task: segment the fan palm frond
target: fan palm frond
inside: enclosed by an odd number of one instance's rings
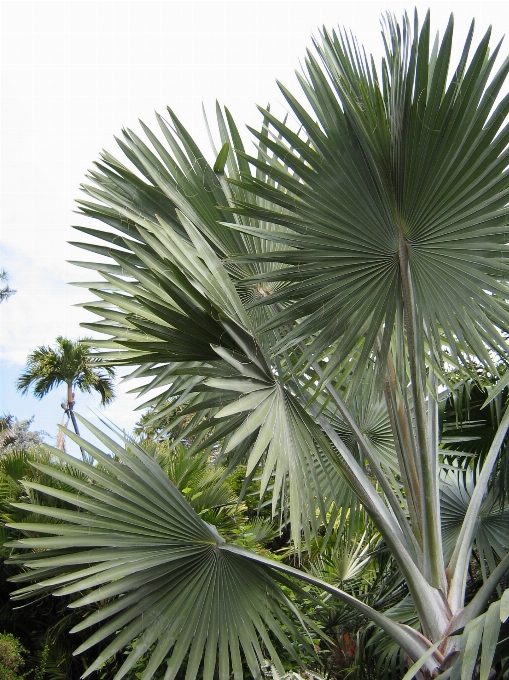
[[[151,456],[132,443],[125,450],[88,423],[89,428],[110,449],[116,460],[83,440],[79,442],[100,465],[97,469],[52,448],[52,454],[88,475],[95,483],[85,487],[82,482],[38,463],[33,465],[51,476],[65,477],[67,485],[80,493],[72,493],[26,481],[26,486],[52,498],[59,498],[75,506],[76,511],[25,504],[15,504],[21,509],[42,514],[57,521],[36,524],[24,522],[13,527],[24,531],[53,535],[42,538],[23,538],[12,543],[12,547],[37,550],[10,560],[25,564],[29,570],[13,579],[18,582],[39,581],[17,591],[13,597],[23,599],[51,589],[57,595],[74,594],[74,608],[94,602],[108,602],[72,630],[84,630],[96,624],[102,624],[76,652],[83,651],[111,636],[111,641],[85,673],[85,678],[128,643],[138,638],[133,651],[115,676],[120,680],[153,644],[157,645],[142,676],[149,679],[162,662],[168,662],[166,678],[174,678],[189,651],[187,678],[193,678],[203,663],[203,677],[212,679],[217,665],[221,677],[229,677],[231,669],[236,680],[243,677],[241,649],[253,677],[261,677],[260,665],[268,653],[281,674],[283,670],[272,640],[277,640],[298,664],[298,656],[282,630],[312,649],[291,619],[297,612],[265,568],[229,551],[214,526],[207,524],[177,490]]]

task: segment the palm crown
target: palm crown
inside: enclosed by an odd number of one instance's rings
[[[101,404],[106,405],[114,399],[114,393],[112,379],[114,375],[114,369],[100,365],[100,358],[93,355],[88,347],[81,341],[73,341],[58,335],[56,339],[56,348],[41,346],[29,354],[25,371],[18,377],[17,388],[25,395],[32,387],[34,396],[40,399],[61,384],[66,384],[71,394],[76,388],[83,392],[90,393],[94,391],[99,393],[101,397]]]
[[[470,58],[473,25],[456,71],[448,75],[453,29],[452,18],[442,40],[430,43],[429,14],[420,29],[416,14],[413,29],[406,15],[400,25],[389,15],[383,32],[386,50],[380,74],[355,43],[341,34],[324,32],[300,79],[308,107],[281,87],[299,127],[298,132],[265,109],[256,157],[247,155],[229,111],[216,110],[222,147],[212,168],[171,110],[171,123],[157,116],[166,145],[143,125],[150,147],[131,130],[118,142],[137,173],[105,153],[84,188],[90,200],[80,202],[83,213],[108,225],[108,229],[78,228],[107,244],[79,243],[82,248],[108,258],[108,263],[79,262],[99,272],[103,280],[88,286],[99,299],[84,306],[102,319],[84,326],[109,337],[96,343],[104,362],[137,366],[132,376],[147,379],[139,394],[165,387],[155,402],[183,407],[170,429],[192,416],[180,437],[191,437],[194,452],[221,446],[220,460],[231,469],[245,461],[248,480],[259,473],[262,494],[271,494],[273,513],[288,516],[297,553],[319,535],[329,537],[354,500],[368,513],[390,550],[407,585],[420,626],[419,633],[311,575],[226,542],[187,507],[172,486],[158,481],[158,468],[142,449],[123,449],[92,429],[125,465],[125,470],[80,438],[79,442],[105,469],[78,464],[97,484],[122,496],[122,480],[136,492],[124,491],[125,507],[140,528],[94,519],[116,517],[111,498],[90,485],[88,501],[72,501],[92,512],[65,515],[71,524],[51,538],[21,540],[18,547],[67,548],[67,554],[31,562],[39,569],[68,569],[68,574],[41,581],[47,587],[73,580],[61,593],[96,587],[75,565],[75,550],[91,547],[86,562],[110,585],[94,588],[80,603],[125,593],[85,625],[115,617],[89,639],[92,645],[125,626],[90,671],[142,632],[139,653],[159,642],[143,678],[148,678],[172,650],[166,678],[173,678],[190,649],[190,679],[203,658],[205,678],[212,679],[218,658],[220,677],[242,677],[239,643],[254,677],[260,677],[261,640],[277,664],[277,655],[263,627],[278,637],[274,620],[287,620],[280,606],[291,607],[269,583],[267,574],[303,578],[356,608],[391,636],[426,677],[466,677],[484,634],[481,671],[487,678],[508,598],[484,611],[509,564],[507,535],[500,531],[490,545],[490,575],[470,603],[465,602],[467,573],[478,526],[477,516],[493,484],[509,420],[507,409],[479,469],[446,464],[440,441],[439,402],[452,387],[447,368],[455,367],[462,379],[475,377],[473,358],[499,381],[489,396],[495,400],[509,379],[500,379],[499,366],[507,363],[507,152],[509,95],[494,105],[509,70],[508,60],[492,75],[499,47],[489,54],[489,32]],[[443,541],[440,488],[461,488],[466,514]],[[188,603],[195,601],[205,616],[188,612],[176,621],[175,560],[181,554]],[[141,576],[131,561],[135,550],[142,562],[149,548],[156,550],[155,564]],[[254,584],[253,599],[242,588],[242,569]],[[140,500],[157,488],[159,508]],[[117,675],[123,677],[137,657],[136,651]],[[467,644],[450,634],[464,628]],[[35,591],[41,584],[21,589],[20,597]],[[263,613],[257,598],[265,588]],[[476,485],[464,482],[475,471]],[[153,533],[145,541],[142,524]]]

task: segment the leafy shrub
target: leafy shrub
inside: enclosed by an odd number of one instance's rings
[[[19,639],[9,633],[4,633],[0,635],[0,680],[22,680],[22,677],[18,672],[25,663],[23,655],[27,651],[22,645]]]

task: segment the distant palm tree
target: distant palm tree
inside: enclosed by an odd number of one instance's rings
[[[78,425],[74,414],[75,396],[74,389],[89,393],[96,390],[101,396],[101,405],[106,405],[115,398],[112,380],[115,374],[114,369],[108,366],[101,365],[101,360],[91,352],[89,348],[84,344],[84,339],[75,341],[59,336],[56,339],[56,348],[41,346],[29,354],[24,372],[19,377],[16,384],[17,389],[26,395],[32,386],[34,396],[40,399],[50,392],[54,388],[63,383],[67,385],[67,401],[62,403],[62,407],[67,415],[72,421],[75,432],[79,435]],[[86,453],[81,449],[83,458],[86,459]]]
[[[15,293],[18,291],[10,288],[8,284],[8,275],[5,270],[1,269],[0,272],[0,283],[6,284],[0,287],[0,303],[6,300]]]

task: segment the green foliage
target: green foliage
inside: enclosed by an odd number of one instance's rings
[[[12,596],[20,600],[56,588],[59,596],[82,593],[73,608],[107,600],[106,609],[99,608],[72,629],[77,633],[111,617],[77,649],[84,651],[108,638],[127,622],[128,626],[112,640],[87,669],[85,676],[100,668],[108,659],[136,639],[136,649],[125,661],[115,677],[122,678],[156,641],[157,646],[144,672],[145,677],[151,677],[175,645],[166,677],[175,677],[182,662],[189,651],[187,675],[193,677],[204,660],[204,678],[213,678],[217,660],[220,676],[228,677],[231,667],[237,678],[242,675],[241,648],[252,675],[257,676],[264,656],[258,640],[259,635],[278,669],[283,667],[266,631],[266,626],[298,664],[299,658],[281,630],[286,630],[306,646],[306,640],[288,617],[287,610],[296,613],[293,605],[276,586],[264,568],[244,557],[241,549],[233,549],[211,524],[206,523],[166,476],[153,458],[132,442],[125,450],[88,423],[88,427],[113,453],[117,461],[76,436],[72,435],[98,463],[98,468],[75,460],[57,449],[52,449],[53,454],[95,483],[84,485],[80,477],[65,476],[66,485],[79,491],[79,496],[51,486],[25,481],[26,488],[73,505],[75,510],[16,502],[19,509],[42,515],[55,521],[8,523],[13,528],[28,532],[58,534],[48,538],[27,537],[10,543],[11,547],[37,549],[30,554],[13,557],[9,561],[29,566],[31,570],[13,577],[14,582],[32,581],[42,574],[44,581],[18,589]],[[35,462],[34,467],[47,475],[57,475],[53,468]],[[180,634],[190,625],[195,635]],[[209,629],[209,616],[215,618]],[[183,466],[175,466],[181,474]]]
[[[225,469],[211,462],[206,452],[193,455],[183,443],[172,444],[169,439],[158,442],[145,442],[144,449],[152,455],[158,464],[196,512],[204,521],[216,527],[223,537],[232,539],[250,528],[246,524],[246,506],[239,501],[230,478],[225,478]]]
[[[48,433],[42,432],[35,432],[29,431],[33,418],[21,421],[10,414],[4,414],[0,419],[0,456],[17,451],[28,450],[40,447],[43,442],[43,436]]]
[[[37,491],[23,486],[24,481],[42,484],[49,484],[65,492],[72,490],[65,482],[65,477],[59,480],[35,468],[33,464],[42,464],[58,473],[79,479],[79,474],[71,467],[62,466],[50,455],[39,448],[13,451],[0,458],[0,544],[0,630],[7,630],[14,634],[31,653],[26,660],[26,671],[28,678],[40,676],[40,680],[77,680],[86,669],[87,657],[77,658],[71,655],[77,642],[69,637],[68,629],[81,620],[83,614],[67,610],[70,598],[47,598],[20,608],[8,598],[14,587],[7,580],[19,573],[19,568],[9,565],[8,558],[13,551],[3,544],[19,536],[19,531],[15,531],[4,525],[15,522],[24,523],[27,514],[15,507],[12,503],[41,503],[41,496]],[[55,499],[49,501],[55,507],[64,509],[69,506],[63,501]],[[46,516],[39,516],[39,521],[47,521]],[[82,484],[86,478],[81,477]]]
[[[0,636],[0,680],[22,680],[23,676],[19,672],[25,664],[24,655],[26,651],[19,640],[13,635],[9,633],[2,633]]]

